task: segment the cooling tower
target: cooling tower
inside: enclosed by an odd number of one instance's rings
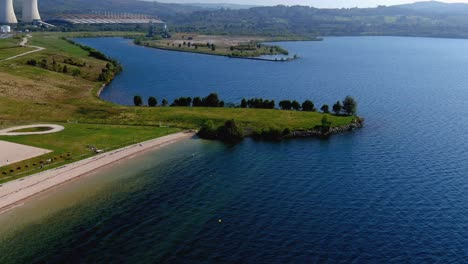
[[[38,9],[38,5],[37,0],[24,0],[23,2],[23,6],[22,23],[31,23],[34,21],[41,20]]]
[[[13,7],[13,0],[0,0],[0,24],[16,24],[17,22]]]

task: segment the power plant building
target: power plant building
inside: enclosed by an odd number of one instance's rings
[[[16,16],[14,12],[13,4],[13,0],[0,0],[0,24],[6,24],[8,25],[13,24],[17,24],[17,20]]]
[[[31,23],[42,20],[41,19],[38,9],[38,0],[23,0],[22,23]],[[15,13],[14,14],[13,0],[0,0],[0,24],[4,24],[9,25],[18,23]]]
[[[24,0],[23,3],[22,22],[25,23],[32,23],[36,21],[40,21],[41,19],[38,9],[38,4],[37,0]]]

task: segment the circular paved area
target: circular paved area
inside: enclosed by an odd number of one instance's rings
[[[0,130],[0,136],[9,136],[28,135],[33,135],[46,134],[55,133],[64,130],[64,127],[59,125],[49,124],[38,124],[34,125],[30,125],[20,126]],[[53,129],[47,131],[31,132],[10,132],[13,131],[30,128],[35,128],[38,127],[49,127]]]

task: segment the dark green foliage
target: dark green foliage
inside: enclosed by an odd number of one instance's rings
[[[26,62],[28,64],[26,65],[36,66],[37,65],[37,61],[35,59],[31,59]]]
[[[285,137],[291,134],[291,130],[287,128],[282,131],[280,129],[274,128],[270,128],[268,129],[264,129],[263,128],[261,132],[253,132],[252,135],[253,138],[259,140],[279,141],[283,139]]]
[[[63,73],[68,73],[68,69],[67,65],[65,65],[62,70]]]
[[[357,111],[357,104],[356,100],[352,97],[351,96],[347,96],[343,101],[343,110],[346,114],[351,115],[356,115]]]
[[[331,123],[328,118],[328,115],[323,115],[322,120],[321,118],[321,123],[322,127],[329,128],[331,125]]]
[[[241,101],[241,106],[240,104],[241,108],[247,108],[248,104],[247,105],[247,101],[244,97]]]
[[[193,100],[192,106],[195,107],[199,107],[203,106],[202,99],[199,97],[195,97]]]
[[[40,67],[46,69],[48,68],[48,64],[47,59],[42,59],[39,65]]]
[[[292,108],[297,111],[300,110],[301,107],[298,101],[294,100],[291,104]]]
[[[282,110],[291,110],[292,106],[292,102],[289,100],[283,100],[279,102],[279,105]]]
[[[192,100],[190,97],[181,97],[179,98],[174,100],[174,102],[170,105],[173,106],[182,106],[184,107],[191,106]]]
[[[73,69],[71,73],[72,73],[72,76],[80,76],[81,74],[81,73],[80,69],[74,68],[76,69]]]
[[[237,126],[234,120],[227,120],[224,125],[218,128],[218,138],[223,141],[228,142],[235,142],[239,141],[243,139],[243,133],[242,129]]]
[[[157,102],[158,103],[156,98],[152,96],[148,98],[148,106],[153,107],[157,106]]]
[[[143,102],[142,97],[137,95],[135,95],[133,101],[135,106],[142,106]]]
[[[203,123],[198,133],[198,134],[201,138],[215,140],[213,139],[217,139],[217,129],[214,124],[211,120],[208,120]]]
[[[167,106],[168,104],[167,98],[166,100],[165,97],[162,101],[162,106]]]
[[[321,111],[324,113],[329,113],[329,105],[328,104],[324,104],[321,108]]]
[[[211,93],[206,97],[202,99],[202,102],[203,106],[208,107],[220,107],[220,101],[217,93]]]
[[[302,103],[302,111],[315,111],[315,107],[313,102],[311,100],[307,100]]]
[[[271,109],[274,109],[275,107],[275,101],[273,100],[265,100],[261,98],[252,98],[245,102],[249,108]],[[241,108],[242,106],[242,100],[241,102]]]
[[[337,101],[333,106],[332,108],[334,113],[337,115],[340,114],[341,110],[342,110],[342,106],[340,102],[341,101]]]
[[[244,136],[243,135],[242,129],[237,126],[234,120],[226,121],[224,125],[217,128],[215,126],[211,120],[207,120],[209,121],[204,122],[199,131],[198,134],[201,138],[208,139],[218,139],[227,142],[234,143],[242,140]]]

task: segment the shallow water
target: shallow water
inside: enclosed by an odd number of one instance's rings
[[[283,63],[244,60],[156,50],[129,45],[126,39],[83,39],[82,43],[95,47],[120,60],[126,69],[102,95],[107,99],[126,104],[135,93],[171,99],[180,96],[204,95],[215,90],[227,101],[235,101],[242,97],[260,96],[274,98],[313,99],[317,104],[330,103],[349,94],[358,98],[360,115],[366,118],[366,127],[359,131],[334,137],[329,140],[295,140],[278,143],[256,142],[249,139],[235,146],[193,139],[132,160],[55,191],[0,216],[0,263],[41,262],[136,262],[140,263],[235,262],[243,263],[376,262],[464,262],[468,257],[468,183],[467,174],[468,96],[468,40],[381,37],[358,38],[327,38],[324,42],[294,42],[281,44],[301,56],[299,60]]]

